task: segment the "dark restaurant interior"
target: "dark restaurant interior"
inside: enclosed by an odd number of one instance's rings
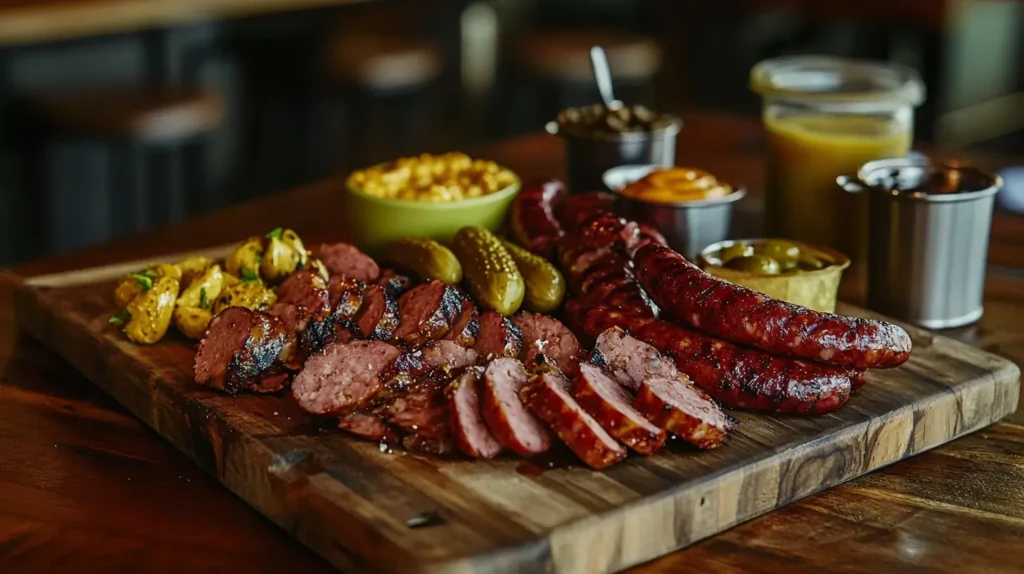
[[[916,111],[915,145],[1011,155],[1024,151],[1024,4],[1006,1],[866,1],[845,3],[791,0],[706,2],[662,0],[410,0],[253,3],[219,13],[190,5],[168,10],[141,2],[127,9],[86,0],[0,2],[0,96],[2,103],[0,183],[0,265],[12,265],[45,255],[84,248],[266,194],[273,194],[404,154],[477,148],[489,142],[538,131],[563,108],[599,101],[587,58],[588,47],[599,43],[608,51],[616,92],[622,100],[686,114],[690,109],[757,120],[761,99],[748,88],[749,69],[760,60],[790,54],[820,54],[893,61],[918,69],[926,85],[927,99]],[[1012,208],[1021,185],[1008,177],[1002,209]]]

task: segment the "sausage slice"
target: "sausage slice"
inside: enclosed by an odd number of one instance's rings
[[[478,310],[470,298],[460,293],[462,300],[462,307],[460,313],[453,323],[451,328],[445,338],[454,341],[458,344],[465,347],[473,347],[476,342],[479,331]]]
[[[385,340],[390,340],[399,322],[399,308],[397,302],[378,285],[370,285],[364,290],[362,306],[355,318],[356,325],[359,333],[363,338]]]
[[[407,386],[376,411],[381,414],[385,421],[409,433],[413,433],[426,438],[446,438],[449,432],[447,401],[443,391],[444,382],[429,378],[424,378]]]
[[[709,449],[719,446],[733,425],[728,416],[702,391],[693,386],[685,376],[675,379],[653,376],[645,379],[637,395],[634,406],[652,422],[701,449]]]
[[[527,375],[523,366],[517,359],[501,358],[491,362],[484,373],[483,404],[483,417],[491,431],[501,445],[523,456],[529,457],[545,452],[550,448],[551,437],[549,432],[542,422],[526,408],[519,397],[519,393],[527,383]]]
[[[376,284],[382,287],[388,294],[396,299],[406,292],[412,285],[412,280],[407,276],[399,273],[389,268],[381,270],[380,275],[376,282]]]
[[[591,358],[595,364],[606,368],[611,372],[614,379],[622,385],[637,391],[647,377],[656,376],[672,379],[680,376],[674,364],[668,359],[664,357],[652,346],[628,335],[616,326],[601,333],[597,338]]]
[[[397,347],[380,341],[354,341],[347,343],[332,343],[321,352],[309,358],[301,372],[295,377],[292,386],[294,396],[302,408],[308,412],[316,415],[343,414],[354,410],[374,397],[383,387],[382,373],[402,353]]]
[[[332,244],[322,244],[317,251],[317,256],[324,264],[331,274],[341,274],[356,280],[371,283],[377,281],[380,275],[380,269],[374,260],[349,243],[334,243]]]
[[[439,370],[447,375],[465,367],[473,365],[477,362],[478,356],[475,350],[463,347],[451,340],[442,340],[428,343],[421,349],[423,365],[428,369]]]
[[[397,432],[382,421],[377,415],[360,412],[354,412],[340,418],[338,425],[340,429],[344,430],[359,437],[378,442],[397,444],[400,440]]]
[[[487,311],[479,316],[479,331],[474,348],[482,360],[490,361],[491,359],[503,357],[513,358],[518,357],[522,346],[522,337],[518,328],[506,317],[494,311]]]
[[[437,340],[447,334],[462,308],[462,297],[456,289],[440,281],[434,280],[416,287],[405,293],[398,301],[401,321],[392,336],[393,340],[415,348],[430,340]]]
[[[580,371],[575,380],[573,388],[573,394],[576,400],[607,432],[633,450],[641,454],[650,455],[655,454],[663,445],[666,438],[666,432],[654,424],[632,406],[633,398],[627,390],[608,376],[600,367],[588,362],[580,364]]]
[[[234,394],[242,390],[250,389],[275,362],[286,345],[287,336],[283,327],[278,320],[267,314],[240,307],[229,307],[213,319],[199,345],[194,362],[194,378],[196,383]]]
[[[541,314],[522,312],[513,316],[512,321],[520,330],[524,344],[520,353],[520,359],[529,369],[538,364],[538,355],[542,354],[553,362],[567,376],[572,377],[578,372],[580,360],[583,354],[576,337],[566,326],[554,318]]]
[[[603,469],[625,458],[627,450],[602,428],[595,419],[582,408],[573,398],[570,393],[570,382],[559,372],[544,372],[531,377],[529,384],[520,391],[520,397],[530,410],[549,425],[566,445],[589,466],[596,469]]]
[[[453,439],[460,450],[466,454],[475,458],[492,458],[501,452],[502,446],[491,432],[483,416],[480,393],[484,369],[478,367],[467,369],[450,383],[445,391],[448,399],[448,415]]]

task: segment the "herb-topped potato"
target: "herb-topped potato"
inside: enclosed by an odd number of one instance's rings
[[[122,308],[127,307],[138,295],[152,288],[154,281],[162,277],[170,277],[180,281],[182,275],[181,270],[173,264],[159,264],[153,265],[138,273],[130,273],[120,281],[115,289],[114,296],[116,304]]]
[[[187,337],[193,339],[201,338],[213,316],[213,303],[220,295],[224,287],[224,276],[219,265],[211,265],[204,274],[194,279],[190,285],[182,291],[177,300],[174,316],[174,322],[179,331]]]
[[[170,324],[179,290],[179,280],[172,277],[158,277],[150,286],[132,300],[124,311],[110,318],[110,323],[124,327],[125,335],[132,341],[144,344],[157,343],[165,334]]]
[[[218,314],[226,308],[234,306],[245,307],[252,310],[259,310],[269,306],[276,302],[276,295],[273,290],[256,281],[242,281],[224,289],[214,303],[214,315]]]

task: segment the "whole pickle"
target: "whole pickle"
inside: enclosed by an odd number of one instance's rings
[[[405,270],[413,272],[423,281],[436,279],[448,284],[456,285],[462,281],[463,275],[463,268],[457,257],[450,250],[434,240],[423,238],[404,238],[390,242],[385,251],[385,259],[394,263]]]
[[[461,263],[468,288],[475,299],[485,307],[507,316],[511,315],[518,310],[525,296],[525,283],[513,259],[497,237],[482,227],[464,227],[458,231],[453,239],[453,251]]]
[[[564,279],[558,270],[547,260],[509,241],[503,241],[504,246],[514,261],[525,282],[525,291],[524,306],[529,310],[541,313],[549,313],[558,308],[564,298],[566,287]]]

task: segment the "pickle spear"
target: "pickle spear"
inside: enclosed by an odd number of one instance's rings
[[[468,288],[473,297],[485,307],[496,311],[506,316],[512,315],[518,310],[525,296],[525,283],[514,261],[499,239],[482,227],[464,227],[457,232],[453,239],[453,250],[461,263]]]
[[[507,240],[502,242],[515,263],[525,282],[525,293],[524,306],[529,310],[541,313],[549,313],[558,308],[564,298],[566,287],[564,279],[558,270],[547,260]]]
[[[394,263],[398,266],[414,273],[423,281],[436,279],[448,284],[456,285],[462,281],[463,275],[463,268],[458,258],[448,249],[434,240],[423,238],[404,238],[390,242],[385,252],[385,259]]]

